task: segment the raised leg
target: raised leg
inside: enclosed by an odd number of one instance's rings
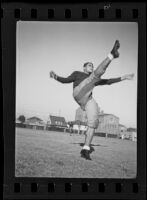
[[[94,73],[97,78],[100,78],[105,72],[108,66],[111,62],[112,60],[108,57],[95,69]]]
[[[111,62],[113,58],[115,58],[119,57],[119,53],[118,50],[120,46],[120,44],[118,40],[116,40],[116,41],[111,52],[111,54],[109,54],[107,58],[103,61],[102,62],[96,69],[94,72],[96,77],[99,78],[104,74],[108,66]]]

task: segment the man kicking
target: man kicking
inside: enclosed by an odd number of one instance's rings
[[[120,46],[120,44],[118,40],[117,39],[111,51],[108,55],[106,59],[104,59],[102,63],[94,70],[94,65],[90,62],[88,62],[83,65],[83,72],[78,71],[74,71],[71,75],[66,78],[61,77],[56,74],[55,72],[51,71],[50,73],[50,77],[62,83],[69,83],[73,82],[73,96],[75,100],[86,113],[87,117],[87,124],[88,128],[85,135],[85,142],[83,147],[81,151],[81,157],[85,158],[86,159],[91,160],[90,155],[90,145],[92,141],[95,129],[97,129],[99,121],[98,118],[98,106],[96,102],[92,96],[92,91],[95,86],[109,84],[107,85],[125,80],[130,80],[133,78],[134,74],[125,75],[121,77],[110,79],[101,79],[101,77],[105,72],[108,66],[111,62],[114,59],[118,58],[119,54],[118,50]]]

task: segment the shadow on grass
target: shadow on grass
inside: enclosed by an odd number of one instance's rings
[[[92,147],[94,146],[98,146],[107,147],[106,145],[94,144],[89,145]],[[71,143],[74,144],[79,144],[81,147],[84,146],[84,143]]]

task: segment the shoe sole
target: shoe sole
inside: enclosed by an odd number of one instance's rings
[[[87,160],[93,160],[91,158],[87,158],[85,155],[81,154],[81,157]]]

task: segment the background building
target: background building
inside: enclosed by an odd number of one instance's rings
[[[137,129],[135,128],[128,128],[125,126],[121,124],[119,124],[120,132],[120,138],[123,139],[135,141],[137,141]]]
[[[99,121],[99,125],[95,132],[100,133],[105,133],[106,135],[107,136],[118,137],[120,132],[119,125],[119,118],[116,116],[112,114],[108,114],[104,113],[103,114],[99,114],[98,117]]]
[[[135,128],[129,128],[128,127],[127,132],[129,139],[131,139],[133,141],[137,141],[137,129]]]
[[[67,123],[64,117],[54,116],[50,115],[47,122],[47,126],[63,127],[67,127]]]
[[[28,118],[25,123],[24,123],[26,128],[30,128],[34,129],[45,130],[46,126],[42,119],[39,118],[35,116],[34,117]]]
[[[127,127],[121,124],[119,124],[120,134],[119,138],[121,139],[125,139],[125,138],[127,134]]]

